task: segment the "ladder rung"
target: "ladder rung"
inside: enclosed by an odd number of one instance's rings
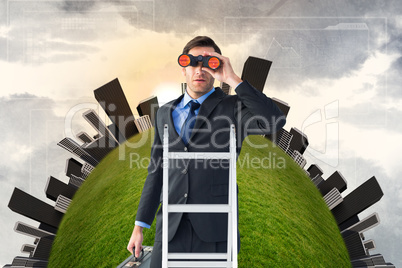
[[[187,268],[194,267],[232,267],[232,263],[227,264],[229,263],[226,261],[203,261],[205,262],[197,261],[168,261],[168,267],[183,267]]]
[[[195,260],[193,259],[212,260],[225,260],[227,263],[227,253],[193,253],[189,252],[187,253],[168,253],[168,259],[188,259]]]
[[[171,159],[230,159],[230,155],[231,156],[229,152],[172,152],[168,153],[168,158]]]
[[[172,204],[173,205],[168,205],[168,212],[171,213],[175,212],[178,213],[230,213],[231,211],[231,207],[227,204],[180,204],[176,205]]]

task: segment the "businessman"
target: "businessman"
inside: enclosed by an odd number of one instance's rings
[[[156,214],[156,232],[151,267],[161,267],[162,223],[162,208],[157,211],[162,199],[162,146],[164,125],[168,124],[169,138],[169,152],[229,152],[230,125],[235,124],[237,142],[236,146],[237,154],[240,153],[242,142],[248,134],[269,134],[275,132],[285,124],[285,117],[272,100],[257,90],[246,81],[242,81],[235,73],[228,58],[221,55],[220,49],[210,37],[198,36],[187,43],[182,52],[192,59],[191,64],[181,70],[186,79],[187,87],[185,94],[161,107],[155,118],[155,137],[151,152],[151,161],[138,208],[134,229],[127,248],[131,253],[135,246],[135,256],[139,256],[143,239],[142,229],[150,227]],[[228,192],[229,166],[227,160],[182,160],[169,160],[169,204],[224,204],[228,202]],[[227,252],[227,214],[205,213],[170,213],[168,230],[169,252]],[[215,79],[228,84],[236,91],[237,95],[227,95],[219,88],[214,86]],[[219,59],[218,68],[210,68],[199,59],[214,57]]]

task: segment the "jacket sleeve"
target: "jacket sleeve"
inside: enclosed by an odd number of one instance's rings
[[[235,109],[235,117],[241,128],[241,132],[244,137],[248,135],[262,135],[274,133],[276,132],[284,126],[286,122],[286,117],[278,107],[271,99],[261,92],[257,90],[246,81],[243,81],[235,90],[238,97],[238,102]]]
[[[140,221],[151,225],[153,221],[158,208],[160,203],[160,198],[163,180],[162,174],[162,167],[163,151],[160,137],[157,125],[157,116],[155,116],[155,133],[154,142],[152,146],[150,163],[148,167],[148,175],[144,184],[142,193],[138,208],[136,217],[136,221]]]

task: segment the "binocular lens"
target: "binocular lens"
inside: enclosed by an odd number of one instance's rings
[[[186,67],[190,65],[191,61],[190,57],[188,56],[190,55],[183,54],[182,55],[181,54],[179,58],[178,62],[179,60],[179,65],[183,67]]]
[[[220,64],[220,60],[216,57],[210,57],[208,61],[208,67],[214,70],[218,68],[219,68]]]

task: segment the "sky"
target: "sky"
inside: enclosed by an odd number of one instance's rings
[[[285,129],[298,128],[308,136],[309,146],[304,155],[309,164],[318,164],[324,171],[324,180],[335,171],[340,171],[349,184],[344,196],[373,176],[377,178],[385,196],[380,201],[359,215],[361,219],[375,212],[379,213],[380,225],[365,233],[366,238],[375,240],[377,249],[370,254],[381,253],[388,262],[401,266],[402,228],[402,185],[401,181],[402,117],[402,15],[402,3],[397,0],[334,1],[326,0],[210,0],[188,1],[183,0],[125,1],[70,1],[2,0],[0,4],[0,149],[0,213],[0,237],[7,242],[0,245],[0,266],[11,262],[24,243],[32,244],[32,239],[13,232],[15,221],[21,221],[37,226],[35,222],[13,212],[7,206],[15,186],[50,204],[45,196],[44,189],[49,175],[68,183],[65,173],[65,161],[72,155],[57,146],[57,142],[66,137],[74,138],[82,129],[92,135],[97,134],[82,118],[82,113],[91,108],[97,110],[102,118],[107,119],[94,98],[93,90],[118,77],[134,115],[140,101],[155,94],[161,105],[181,94],[180,83],[185,82],[176,60],[185,43],[196,35],[208,35],[216,41],[239,75],[248,56],[260,57],[273,62],[264,90],[265,95],[287,102],[291,106]]]

